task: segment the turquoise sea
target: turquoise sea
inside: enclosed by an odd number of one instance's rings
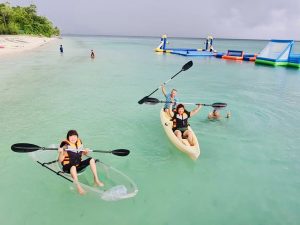
[[[297,225],[300,220],[300,150],[300,70],[282,67],[259,66],[251,62],[235,62],[212,58],[188,58],[180,56],[154,53],[154,49],[159,43],[160,38],[109,37],[93,36],[65,36],[33,51],[1,58],[0,69],[1,141],[0,146],[0,222],[6,225],[101,224],[124,225],[192,225],[196,224],[215,225]],[[93,153],[93,156],[122,171],[136,182],[140,192],[133,198],[116,202],[106,202],[90,196],[80,196],[70,189],[69,183],[32,161],[27,154],[15,153],[9,149],[13,143],[24,142],[45,146],[59,143],[70,129],[76,129],[87,148],[108,150],[122,148],[129,149],[132,153],[126,157]],[[222,113],[231,112],[232,118],[213,122],[206,119],[211,108],[205,106],[190,122],[200,142],[201,154],[197,161],[193,161],[174,147],[165,134],[160,122],[159,113],[161,105],[140,105],[136,103],[181,69],[183,65],[192,59],[194,63],[193,67],[179,75],[167,84],[167,89],[176,88],[181,101],[206,103],[225,102],[229,105]],[[244,50],[250,53],[260,52],[268,41],[215,39],[215,48],[221,52],[229,49]],[[175,38],[169,40],[172,47],[204,47],[204,40]],[[91,48],[96,52],[96,58],[91,60],[89,55]],[[164,100],[159,90],[152,96]],[[59,44],[64,46],[64,55],[59,54]],[[295,51],[300,52],[298,42]]]

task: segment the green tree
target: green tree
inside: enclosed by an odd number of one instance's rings
[[[8,30],[9,23],[12,18],[13,12],[12,8],[10,7],[9,3],[3,3],[1,4],[0,5],[0,13],[1,23],[5,28],[5,30]]]
[[[9,3],[2,3],[0,6],[0,34],[19,34],[23,33],[27,34],[42,35],[49,37],[53,35],[59,35],[60,33],[59,29],[53,26],[52,22],[45,17],[37,15],[37,7],[32,4],[30,6],[24,7],[17,6],[12,8]]]

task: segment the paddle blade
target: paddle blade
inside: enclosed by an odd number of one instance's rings
[[[138,103],[139,104],[143,104],[145,101],[146,98],[147,100],[148,96],[145,96],[145,97],[139,100]]]
[[[115,149],[117,150],[112,150],[111,153],[115,155],[122,156],[126,156],[131,152],[129,150],[125,149]]]
[[[146,104],[153,105],[160,103],[160,101],[159,100],[155,98],[148,97],[144,99],[144,103]]]
[[[212,106],[214,108],[223,108],[227,106],[227,103],[213,103]]]
[[[27,153],[39,150],[42,148],[40,147],[39,146],[27,143],[16,143],[11,146],[11,150],[15,152],[22,153]]]
[[[193,61],[189,61],[189,62],[185,64],[182,68],[182,71],[186,71],[187,70],[193,66]]]

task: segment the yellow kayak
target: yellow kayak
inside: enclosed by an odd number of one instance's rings
[[[171,121],[171,117],[166,113],[164,112],[163,107],[160,112],[160,117],[162,125],[167,135],[172,143],[181,151],[187,154],[191,159],[195,160],[199,157],[200,153],[200,147],[197,138],[195,134],[190,126],[188,128],[192,133],[194,142],[194,146],[191,146],[187,140],[185,139],[182,140],[182,141],[177,138],[172,129],[173,122]]]

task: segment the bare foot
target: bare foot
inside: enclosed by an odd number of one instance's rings
[[[94,182],[96,186],[103,187],[104,185],[104,183],[98,180],[95,180]]]
[[[77,186],[77,190],[80,195],[85,195],[86,193],[84,189],[80,186]]]

